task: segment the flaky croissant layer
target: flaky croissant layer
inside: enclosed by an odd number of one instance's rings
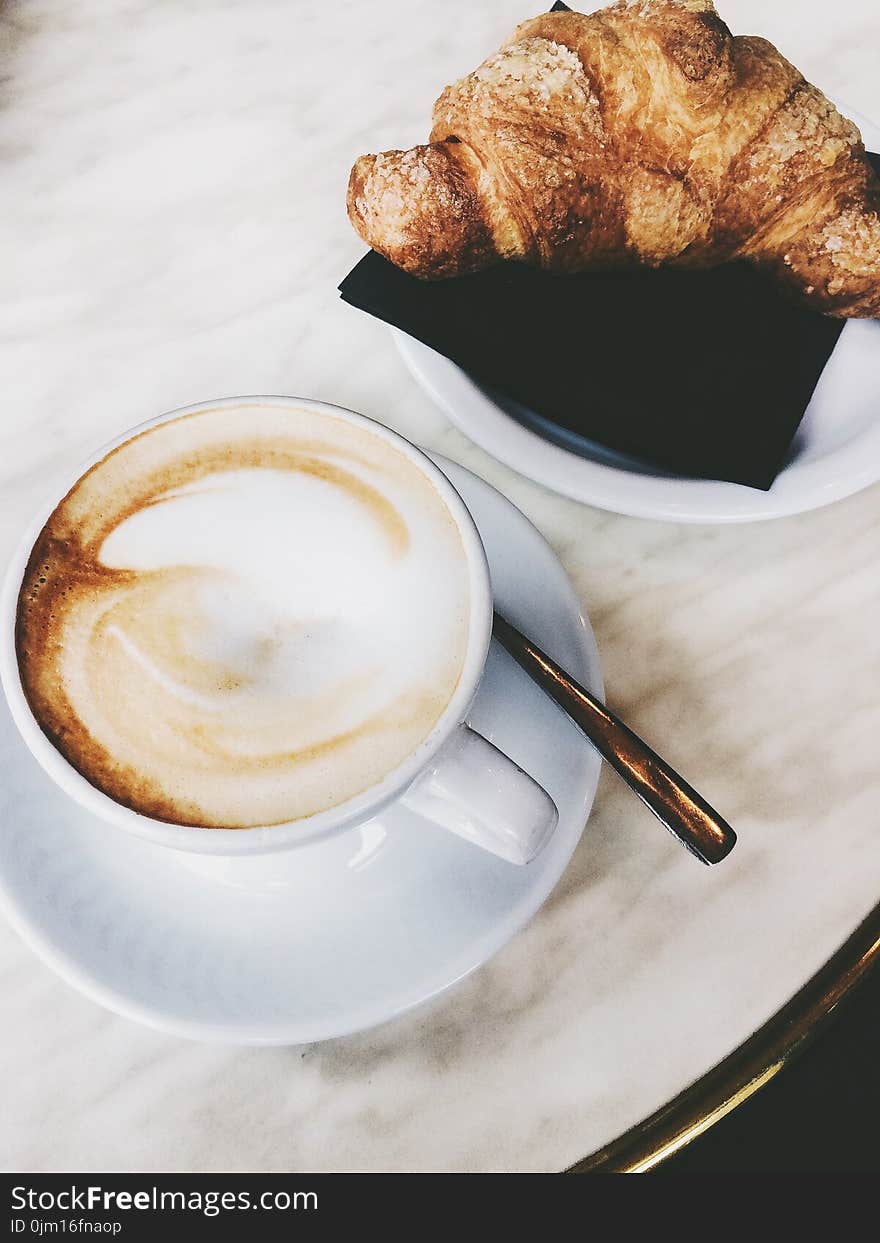
[[[759,37],[732,36],[709,0],[621,0],[597,13],[551,12],[522,23],[503,47],[470,75],[445,89],[435,105],[429,144],[360,158],[352,169],[348,192],[348,214],[364,241],[415,277],[440,278],[475,271],[505,259],[518,259],[559,273],[642,264],[708,267],[742,257],[769,271],[809,305],[830,315],[880,317],[880,184],[869,166],[858,130],[770,44]]]

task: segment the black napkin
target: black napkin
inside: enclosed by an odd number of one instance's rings
[[[344,300],[418,338],[462,367],[516,418],[544,436],[593,457],[600,445],[674,474],[719,479],[767,490],[785,463],[792,439],[844,324],[791,304],[765,278],[741,262],[701,273],[668,269],[555,276],[511,262],[477,274],[433,282],[418,281],[371,251],[338,286]],[[880,173],[880,157],[870,157]]]

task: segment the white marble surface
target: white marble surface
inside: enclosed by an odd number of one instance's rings
[[[169,6],[140,0],[9,0],[0,6],[0,137],[5,206],[0,220],[1,554],[65,468],[103,440],[159,410],[224,393],[296,392],[359,408],[471,467],[515,500],[557,547],[594,621],[611,701],[725,810],[742,840],[723,869],[701,871],[608,776],[576,858],[541,915],[491,963],[435,1009],[360,1036],[310,1048],[242,1051],[192,1044],[137,1027],[82,999],[35,960],[5,927],[0,930],[0,1088],[0,1166],[12,1170],[559,1169],[608,1141],[727,1052],[776,1009],[849,932],[880,894],[876,825],[880,582],[875,568],[880,486],[828,509],[763,526],[679,528],[612,516],[560,499],[496,464],[450,427],[410,380],[383,327],[339,303],[334,287],[361,251],[342,210],[347,169],[358,152],[419,141],[441,85],[473,67],[531,8],[505,0],[345,2],[194,0]],[[875,0],[727,0],[721,11],[735,30],[766,33],[816,82],[869,116],[880,117],[880,19]]]

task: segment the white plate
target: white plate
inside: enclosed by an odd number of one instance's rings
[[[880,321],[849,321],[825,369],[793,443],[790,460],[767,492],[731,483],[669,476],[597,445],[593,456],[588,458],[547,441],[511,417],[451,361],[398,330],[392,330],[400,352],[415,378],[460,429],[490,454],[526,476],[562,494],[606,510],[639,517],[691,523],[733,523],[780,517],[823,506],[856,492],[880,479]],[[867,148],[880,152],[880,128],[847,108],[861,130]]]
[[[9,918],[36,952],[69,982],[111,1010],[174,1033],[199,1039],[256,1044],[297,1044],[337,1036],[377,1024],[441,993],[488,959],[538,910],[562,874],[581,836],[595,793],[600,763],[572,724],[495,644],[471,717],[476,727],[536,777],[551,792],[560,810],[560,824],[547,849],[526,869],[509,865],[434,827],[398,806],[355,832],[278,856],[226,860],[179,854],[130,837],[76,807],[44,776],[18,736],[4,703],[0,712],[0,822],[0,896]],[[602,687],[595,641],[567,577],[544,539],[508,501],[462,467],[439,460],[473,512],[487,549],[498,607],[599,695]]]

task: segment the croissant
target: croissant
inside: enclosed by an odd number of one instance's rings
[[[522,23],[503,47],[470,75],[444,90],[434,108],[429,144],[360,158],[352,169],[348,191],[348,215],[364,241],[410,274],[425,278],[451,277],[506,260],[520,260],[561,274],[592,268],[671,264],[701,268],[743,258],[767,271],[807,304],[825,313],[845,317],[880,317],[880,184],[866,159],[859,131],[765,39],[732,36],[709,0],[623,0],[592,14],[551,12]]]

